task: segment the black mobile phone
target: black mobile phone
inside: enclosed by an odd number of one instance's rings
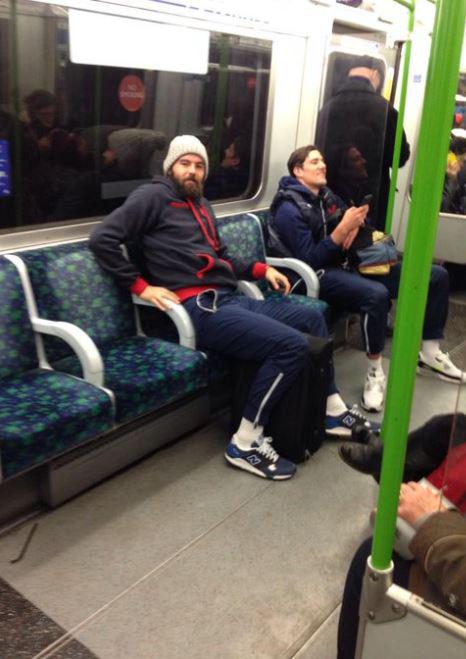
[[[372,203],[373,196],[372,194],[368,194],[364,196],[360,204],[360,206],[366,205],[370,205],[371,201]]]

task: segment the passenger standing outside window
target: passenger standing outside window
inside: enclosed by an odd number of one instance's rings
[[[368,193],[373,195],[371,206],[371,222],[375,228],[384,231],[390,184],[389,170],[392,165],[398,113],[379,92],[383,83],[383,70],[380,60],[366,56],[360,56],[349,71],[347,79],[341,87],[323,106],[318,117],[315,142],[317,146],[327,157],[329,186],[349,205],[359,205],[364,195]],[[360,185],[351,186],[344,170],[348,143],[353,145],[364,159],[368,177],[366,189],[362,189]],[[403,131],[400,159],[400,167],[405,164],[410,154],[409,144]]]
[[[113,275],[121,285],[162,310],[167,309],[167,302],[182,304],[191,317],[197,335],[197,347],[202,350],[211,350],[238,359],[259,361],[261,365],[252,384],[240,425],[229,444],[225,456],[228,462],[255,475],[275,480],[291,478],[296,470],[295,465],[279,456],[263,432],[272,409],[303,368],[309,344],[303,333],[326,336],[327,330],[321,312],[312,308],[288,303],[277,304],[270,300],[255,300],[236,294],[238,278],[265,278],[274,288],[289,292],[289,282],[281,273],[264,263],[248,263],[231,257],[219,239],[213,210],[203,195],[203,186],[208,173],[208,158],[204,145],[195,136],[183,135],[172,140],[163,164],[164,176],[155,176],[152,183],[140,187],[131,194],[123,205],[111,213],[95,230],[91,237],[90,246],[102,267]],[[356,421],[369,423],[358,412],[347,409],[336,388],[332,378],[328,388],[327,419],[333,429],[348,434]],[[135,265],[124,258],[120,245],[136,240],[140,243],[147,281]]]
[[[365,222],[369,209],[368,205],[348,208],[326,185],[326,166],[322,155],[313,144],[293,151],[288,161],[289,176],[282,177],[271,207],[272,227],[291,255],[307,263],[318,273],[320,282],[320,297],[339,311],[360,313],[362,337],[368,359],[368,367],[361,402],[365,410],[372,412],[380,411],[383,404],[386,381],[382,366],[381,354],[384,348],[387,317],[391,299],[397,298],[401,267],[400,263],[394,264],[387,275],[362,275],[347,266],[347,254],[360,228]],[[440,266],[433,264],[423,330],[423,338],[418,364],[420,370],[452,383],[466,382],[466,375],[451,362],[448,354],[441,351],[439,346],[448,313],[449,280],[447,271]],[[332,221],[339,209],[341,218],[336,225]]]

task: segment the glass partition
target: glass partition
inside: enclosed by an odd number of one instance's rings
[[[396,112],[385,102],[394,97],[396,86],[400,53],[399,46],[387,47],[385,33],[358,29],[336,23],[333,29],[327,60],[327,64],[315,140],[326,158],[328,186],[350,205],[360,205],[366,195],[371,195],[369,218],[374,227],[383,231],[387,208],[390,183],[390,167],[392,162],[396,127]],[[409,155],[409,146],[405,142],[400,160],[405,163]]]

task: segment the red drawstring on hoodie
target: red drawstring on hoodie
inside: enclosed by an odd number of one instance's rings
[[[207,227],[201,217],[198,211],[190,198],[187,198],[187,202],[191,210],[191,211],[199,225],[204,236],[211,247],[217,252],[220,246],[216,232],[213,224],[208,214],[205,210],[203,206],[200,207],[200,211],[203,216],[207,221]]]

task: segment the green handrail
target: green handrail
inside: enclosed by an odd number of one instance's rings
[[[414,173],[412,201],[406,241],[389,375],[384,419],[382,430],[384,449],[371,561],[373,568],[383,570],[389,567],[394,537],[399,489],[401,482],[419,346],[420,342],[438,219],[454,104],[466,13],[466,0],[437,0],[436,10],[419,139],[419,144]]]
[[[409,70],[411,58],[411,35],[414,28],[415,8],[415,0],[408,2],[404,0],[394,0],[409,10],[408,29],[409,33],[404,54],[404,60],[401,89],[395,140],[393,154],[390,187],[385,224],[385,232],[390,233],[392,228],[393,212],[395,200],[396,188],[402,140],[408,81],[409,77]]]

